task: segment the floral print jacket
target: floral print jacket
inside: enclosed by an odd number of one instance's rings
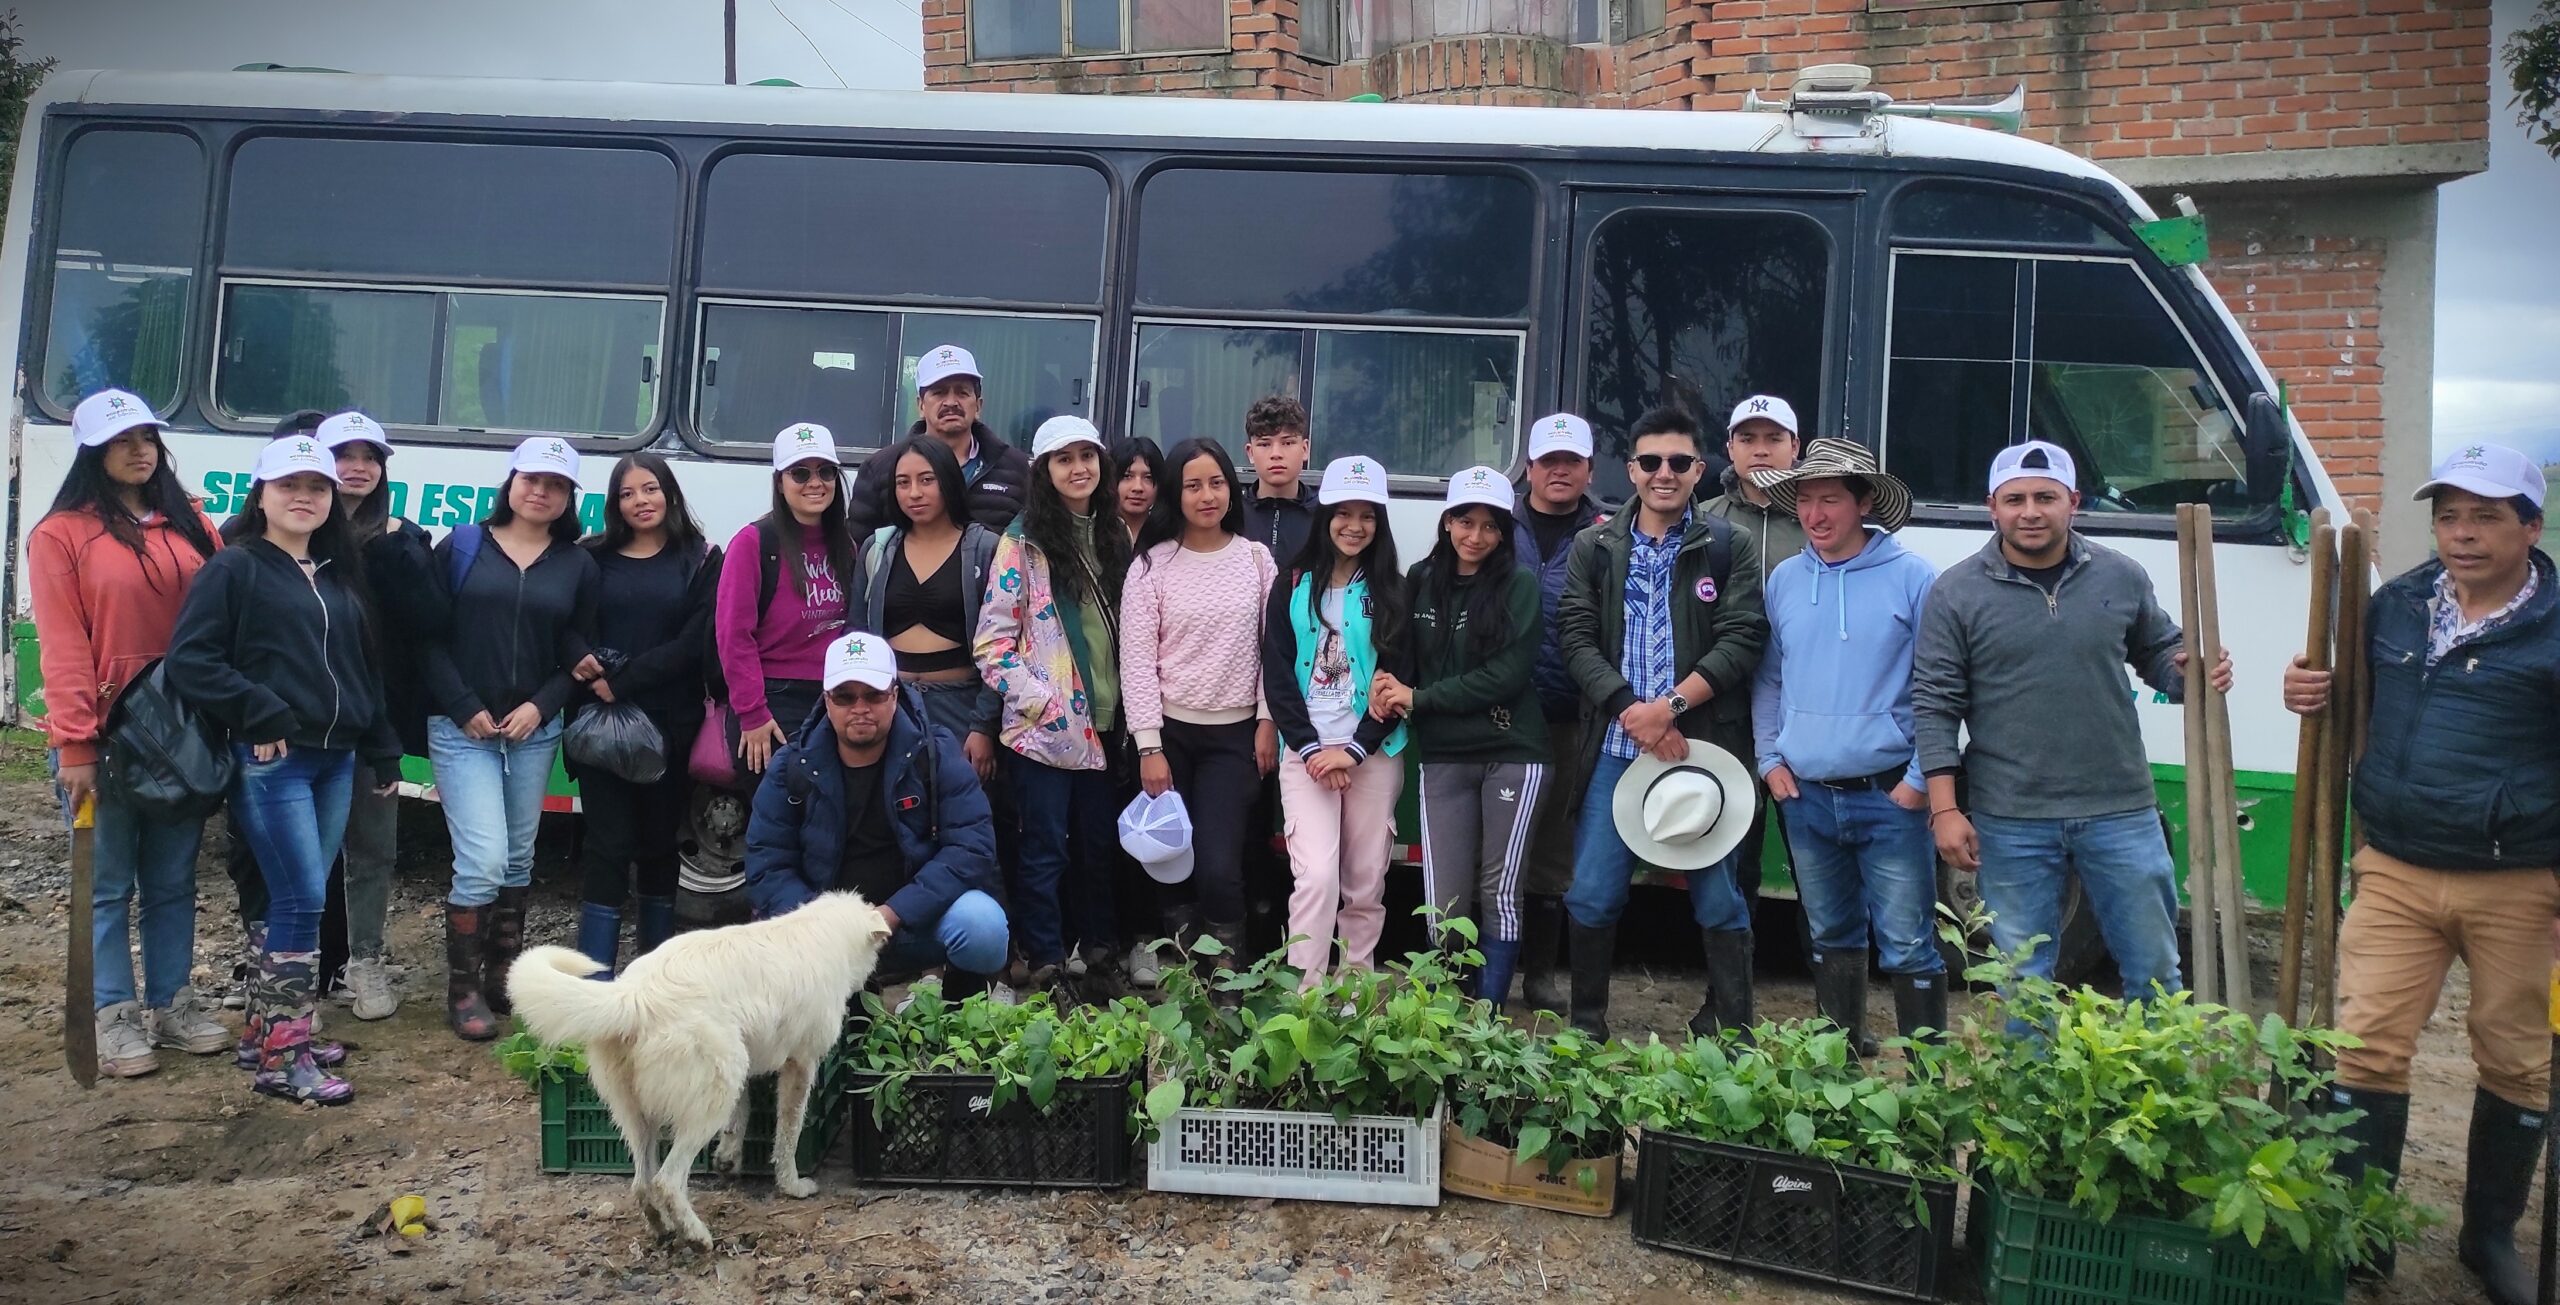
[[[998,736],[1004,745],[1027,759],[1059,770],[1106,770],[1108,758],[1091,717],[1085,684],[1065,622],[1073,617],[1055,598],[1047,558],[1016,530],[1007,530],[997,546],[974,640],[974,658],[984,680],[1002,699]]]

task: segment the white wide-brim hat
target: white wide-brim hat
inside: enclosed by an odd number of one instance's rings
[[[1638,860],[1668,870],[1695,871],[1713,866],[1740,845],[1754,816],[1760,795],[1747,764],[1726,749],[1695,738],[1687,738],[1688,754],[1682,762],[1666,762],[1645,751],[1623,773],[1612,795],[1612,813],[1617,833]]]

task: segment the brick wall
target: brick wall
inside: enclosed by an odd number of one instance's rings
[[[1205,0],[1228,5],[1228,50],[1225,54],[1132,55],[1101,58],[1070,58],[971,63],[967,21],[968,0],[921,0],[927,88],[1090,94],[1168,94],[1255,98],[1333,98],[1332,69],[1298,54],[1298,0]]]
[[[2383,242],[2378,239],[2300,233],[2278,218],[2255,216],[2215,228],[2210,276],[2271,371],[2288,383],[2294,412],[2319,449],[2322,463],[2342,495],[2363,506],[2377,506],[2382,492],[2383,397],[2382,314]]]

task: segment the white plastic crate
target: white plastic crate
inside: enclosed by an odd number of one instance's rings
[[[1181,1109],[1148,1149],[1147,1188],[1157,1191],[1413,1206],[1438,1206],[1441,1196],[1440,1105],[1422,1121],[1392,1117],[1355,1116],[1340,1124],[1329,1114],[1251,1110]]]

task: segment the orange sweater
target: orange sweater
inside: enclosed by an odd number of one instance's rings
[[[58,513],[45,517],[28,536],[29,570],[44,686],[44,723],[62,765],[95,764],[107,710],[116,691],[168,649],[187,586],[204,561],[194,546],[160,518],[142,527],[145,558],[108,536],[102,523],[90,513]]]

